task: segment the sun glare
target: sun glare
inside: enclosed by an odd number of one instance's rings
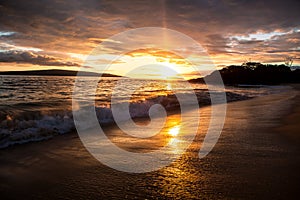
[[[178,125],[173,127],[168,131],[168,134],[174,137],[178,135],[180,131],[180,126]]]
[[[155,79],[161,79],[166,80],[181,79],[185,77],[182,75],[187,73],[191,70],[190,65],[186,60],[171,52],[161,50],[153,49],[141,49],[128,53],[118,60],[120,61],[112,64],[112,70],[118,70],[119,72],[123,69],[129,70],[131,69],[136,71],[132,74],[128,75],[129,74],[123,74],[132,78]]]

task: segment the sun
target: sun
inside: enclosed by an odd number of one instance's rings
[[[169,135],[174,137],[178,135],[180,131],[180,126],[178,125],[176,126],[175,126],[170,129],[169,129],[168,133]]]

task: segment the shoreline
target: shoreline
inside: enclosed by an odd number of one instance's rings
[[[280,124],[274,129],[275,131],[284,136],[285,136],[288,141],[288,142],[300,145],[300,132],[299,134],[300,126],[299,124],[300,120],[300,84],[292,84],[288,86],[290,86],[295,89],[299,93],[291,100],[293,101],[292,105],[290,109],[284,117]]]
[[[169,199],[192,198],[196,199],[211,198],[239,199],[296,198],[300,177],[299,171],[300,163],[300,153],[297,144],[286,141],[287,128],[294,124],[292,129],[297,132],[296,120],[283,122],[286,117],[294,116],[292,110],[296,109],[296,114],[300,106],[292,107],[300,103],[298,98],[291,98],[292,91],[284,93],[259,97],[244,101],[233,102],[228,104],[228,114],[222,134],[218,142],[211,153],[200,161],[197,155],[206,130],[209,119],[210,106],[200,108],[203,118],[203,122],[196,137],[195,141],[184,155],[171,165],[154,172],[143,174],[131,174],[120,172],[103,165],[93,158],[82,145],[76,133],[61,135],[45,142],[39,142],[9,147],[0,151],[0,176],[1,180],[0,187],[1,196],[5,199],[51,199],[55,198],[70,199],[84,199],[107,198],[122,199],[127,198],[146,199]],[[299,97],[299,89],[295,88],[297,92],[297,97]],[[113,135],[116,130],[110,129]],[[176,115],[168,117],[176,119]],[[278,130],[279,126],[284,128]]]

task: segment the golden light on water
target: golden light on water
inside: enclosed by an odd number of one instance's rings
[[[167,83],[166,88],[168,90],[172,90],[172,85],[169,83]]]
[[[180,132],[180,126],[178,125],[173,127],[168,131],[168,134],[174,137],[178,135]]]
[[[170,146],[170,152],[175,155],[182,154],[183,150],[181,147],[183,141],[180,139],[179,134],[181,133],[180,130],[181,126],[179,125],[172,125],[167,132],[170,138],[168,139],[168,143]],[[177,124],[180,121],[176,121]],[[178,118],[177,120],[179,120]],[[174,124],[174,121],[173,122]]]

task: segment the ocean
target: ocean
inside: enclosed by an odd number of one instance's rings
[[[67,133],[75,130],[72,113],[72,100],[75,81],[77,77],[47,76],[0,76],[0,148],[5,148],[12,145],[48,139],[58,135]],[[206,106],[210,104],[209,93],[205,84],[191,84],[193,91],[187,89],[185,81],[169,80],[144,80],[127,78],[122,80],[122,87],[115,87],[118,82],[122,78],[110,77],[103,77],[100,81],[95,77],[83,77],[80,84],[84,85],[85,91],[78,99],[83,104],[92,100],[95,102],[95,108],[99,122],[105,125],[115,122],[111,113],[111,96],[113,92],[115,103],[122,103],[130,101],[130,114],[132,118],[147,117],[149,108],[156,103],[162,104],[168,110],[177,110],[180,108],[174,93],[189,94],[194,91],[198,97],[199,106]],[[286,86],[238,87],[226,86],[227,101],[245,100],[251,98],[259,96],[282,92],[286,90]],[[98,81],[98,86],[96,90],[96,95],[91,95],[95,89],[91,86]],[[141,86],[136,88],[137,84]],[[173,88],[177,88],[175,92]]]

